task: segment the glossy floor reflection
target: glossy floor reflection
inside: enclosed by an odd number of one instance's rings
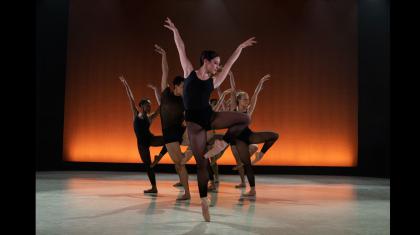
[[[36,234],[210,234],[324,234],[390,234],[390,188],[389,179],[335,176],[261,175],[256,176],[257,195],[255,199],[240,197],[244,190],[233,188],[239,182],[239,175],[222,175],[217,193],[209,193],[212,207],[210,209],[212,223],[203,222],[195,174],[189,176],[192,200],[185,202],[176,202],[175,198],[182,194],[181,188],[176,188],[172,186],[179,178],[174,174],[157,173],[158,192],[156,196],[143,194],[143,190],[150,187],[145,173],[127,172],[73,172],[36,172]]]

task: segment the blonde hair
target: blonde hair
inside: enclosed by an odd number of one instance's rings
[[[244,91],[238,91],[236,94],[237,105],[239,105],[239,98],[240,100],[243,96],[248,95],[248,93]]]

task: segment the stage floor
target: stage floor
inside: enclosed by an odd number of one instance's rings
[[[211,219],[210,223],[203,222],[195,174],[190,174],[189,179],[192,198],[189,202],[176,202],[175,199],[183,193],[182,189],[171,186],[179,179],[175,174],[157,173],[157,184],[159,192],[156,196],[144,195],[142,190],[150,188],[146,174],[141,172],[105,172],[67,171],[65,172],[36,172],[36,234],[214,234],[295,234],[325,235],[340,234],[375,234],[382,235],[390,233],[390,179],[360,177],[291,175],[256,175],[256,185],[257,195],[255,199],[242,198],[241,194],[245,190],[233,188],[239,181],[239,175],[221,175],[217,193],[209,193]]]

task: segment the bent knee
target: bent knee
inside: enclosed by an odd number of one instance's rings
[[[243,120],[246,125],[249,125],[251,123],[251,119],[250,115],[246,114],[243,114]]]

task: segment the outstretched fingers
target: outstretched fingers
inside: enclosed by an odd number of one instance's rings
[[[171,21],[169,17],[167,17],[165,21],[166,24],[164,24],[164,28],[165,27],[171,30],[176,30],[176,28],[172,21]]]
[[[243,48],[251,46],[257,43],[257,40],[256,42],[255,37],[251,37],[251,38],[247,40],[241,44],[241,48]]]
[[[162,55],[166,54],[166,51],[158,45],[156,44],[154,45],[155,49],[154,50],[160,54]]]

